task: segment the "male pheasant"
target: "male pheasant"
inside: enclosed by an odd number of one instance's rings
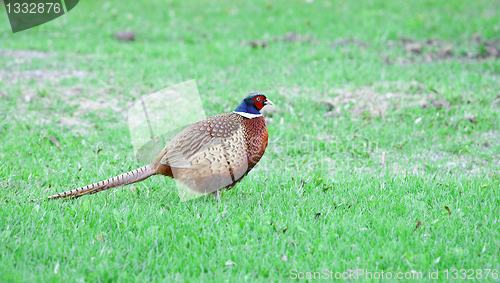
[[[265,105],[274,104],[262,94],[252,93],[243,99],[241,103],[232,113],[222,114],[205,118],[187,127],[174,137],[151,164],[100,182],[50,196],[48,200],[70,197],[74,198],[95,193],[112,188],[142,181],[154,175],[161,175],[170,177],[179,181],[192,193],[199,194],[216,193],[216,198],[219,199],[219,190],[232,187],[238,182],[259,162],[265,151],[268,141],[268,134],[265,120],[260,111]],[[32,202],[45,199],[44,198],[29,201]]]

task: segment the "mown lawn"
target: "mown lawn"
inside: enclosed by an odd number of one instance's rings
[[[322,276],[353,270],[391,273],[394,281],[399,272],[413,276],[439,270],[439,281],[454,281],[452,269],[463,269],[482,281],[494,281],[494,272],[485,280],[486,269],[500,270],[500,62],[500,17],[498,0],[412,1],[250,1],[237,4],[232,1],[98,1],[82,1],[68,15],[34,29],[12,34],[6,15],[0,18],[0,282],[213,282],[267,282],[288,281],[300,272],[321,272]],[[181,203],[174,182],[158,176],[137,184],[70,201],[26,203],[29,199],[41,197],[105,179],[143,165],[133,156],[126,111],[141,96],[190,79],[195,78],[207,116],[232,111],[248,92],[262,92],[276,104],[276,112],[268,118],[270,144],[263,160],[235,189],[224,193],[220,203],[208,196]],[[125,42],[112,38],[115,31],[134,30],[135,41]],[[55,136],[61,148],[45,137]],[[363,274],[357,281],[371,281]]]

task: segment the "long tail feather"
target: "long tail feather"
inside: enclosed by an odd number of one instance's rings
[[[151,176],[156,174],[156,170],[152,166],[148,165],[143,167],[142,167],[106,180],[72,190],[53,195],[46,198],[41,198],[28,201],[30,202],[34,202],[42,200],[53,200],[61,198],[72,197],[76,198],[84,195],[93,194],[105,190],[121,186],[138,182],[146,179]]]

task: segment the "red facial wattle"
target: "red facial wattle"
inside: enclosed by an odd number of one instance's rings
[[[261,110],[264,106],[263,101],[264,103],[265,98],[261,96],[258,96],[252,99],[254,101],[255,107],[259,110]]]

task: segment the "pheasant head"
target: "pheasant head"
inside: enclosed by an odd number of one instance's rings
[[[265,95],[256,93],[252,93],[245,97],[237,108],[233,112],[242,116],[246,118],[250,119],[263,116],[259,111],[266,105],[273,105],[271,100],[267,99]]]

